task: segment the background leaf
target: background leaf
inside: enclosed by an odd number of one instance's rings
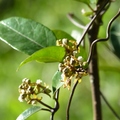
[[[52,87],[53,93],[57,91],[55,90],[57,90],[65,83],[61,82],[62,79],[61,74],[63,74],[59,71],[57,71],[54,75],[52,79]]]
[[[40,110],[41,110],[41,107],[37,106],[32,106],[32,107],[26,110],[18,116],[16,120],[23,120],[27,119],[27,118]]]
[[[63,58],[64,57],[66,52],[64,48],[59,46],[50,46],[52,47],[47,47],[38,51],[34,53],[26,59],[20,64],[20,67],[25,64],[34,60],[36,60],[40,62],[44,62],[48,63],[53,62],[61,62]]]
[[[118,23],[114,24],[111,28],[110,37],[111,46],[112,44],[114,54],[119,58],[120,58],[120,23]]]
[[[87,54],[86,49],[84,47],[80,46],[80,51],[79,56],[82,56],[84,60],[87,60],[88,55]]]
[[[97,3],[98,0],[90,0],[90,3],[94,4],[92,3]]]
[[[58,41],[58,39],[61,39],[66,38],[70,40],[74,40],[74,38],[72,36],[65,32],[61,30],[53,30],[54,33]]]
[[[90,4],[97,3],[97,0],[75,0],[81,2],[82,2],[86,4]]]
[[[43,25],[32,20],[18,17],[13,17],[8,19],[7,19],[0,22],[0,39],[9,45],[13,48],[15,49],[23,52],[30,55],[36,51],[48,46],[52,46],[56,44],[56,38],[53,32],[49,29]]]
[[[90,4],[90,0],[76,0],[76,1],[85,3],[86,4]]]

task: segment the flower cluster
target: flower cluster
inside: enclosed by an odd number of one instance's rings
[[[64,39],[60,40],[62,39],[58,40],[57,41],[56,45],[59,46],[61,46],[65,48],[66,50],[66,55],[63,61],[64,62],[59,63],[59,71],[63,72],[62,73],[62,82],[64,82],[64,87],[68,87],[66,88],[70,89],[71,83],[72,78],[74,78],[74,81],[76,81],[80,82],[82,77],[83,76],[87,75],[87,72],[88,66],[87,62],[83,61],[83,60],[82,56],[79,56],[80,52],[80,48],[77,48],[77,42],[73,40]]]
[[[37,80],[35,83],[31,83],[31,81],[29,79],[25,78],[22,80],[22,83],[19,87],[19,91],[20,95],[18,99],[20,102],[26,101],[28,104],[35,104],[40,101],[41,101],[42,97],[39,97],[38,94],[41,93],[47,94],[49,97],[50,95],[51,90],[49,88],[46,84],[42,84],[42,81],[41,80]]]

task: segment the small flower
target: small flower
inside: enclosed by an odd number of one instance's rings
[[[22,81],[23,83],[27,83],[30,84],[30,80],[26,78],[25,77]]]
[[[65,37],[63,40],[62,38],[62,43],[63,45],[67,45],[68,41]]]
[[[22,102],[25,100],[22,98],[22,94],[20,94],[20,96],[18,98],[19,101]]]
[[[41,80],[36,80],[36,82],[32,83],[31,82],[29,79],[26,78],[22,80],[22,84],[19,86],[19,90],[20,96],[19,94],[18,100],[21,102],[25,101],[29,104],[33,104],[36,103],[36,102],[41,100],[43,98],[39,96],[38,95],[38,94],[43,93],[48,95],[49,97],[50,95],[51,90],[48,88],[50,87],[45,84],[44,83],[43,85]]]
[[[60,63],[59,62],[58,69],[58,70],[62,72],[62,71],[64,68],[64,64]]]
[[[64,83],[63,87],[66,88],[67,87],[69,91],[71,86],[71,81],[72,77],[68,78],[67,76],[65,80],[64,79]]]
[[[57,46],[62,46],[62,40],[60,39],[61,40],[57,40],[56,43]]]
[[[39,78],[36,82],[36,84],[41,84],[42,82]]]
[[[70,61],[70,65],[75,65],[76,64],[76,60],[73,58],[71,58]]]
[[[25,94],[25,90],[23,89],[22,88],[19,92],[22,94]]]
[[[79,62],[83,62],[83,58],[84,57],[80,56],[77,58]]]
[[[73,51],[73,55],[76,56],[78,52],[79,51]]]
[[[33,105],[37,103],[37,101],[36,100],[32,100],[31,104]]]
[[[83,57],[81,56],[80,55],[80,49],[81,48],[77,47],[77,42],[74,40],[69,40],[65,38],[63,39],[57,40],[56,44],[57,46],[61,46],[65,48],[66,50],[66,56],[61,63],[59,63],[58,69],[60,69],[58,70],[62,72],[61,78],[62,76],[62,82],[64,82],[63,88],[64,87],[70,89],[72,79],[73,77],[75,82],[77,80],[79,83],[81,80],[81,78],[87,74],[88,65],[87,65],[88,63],[84,61]]]

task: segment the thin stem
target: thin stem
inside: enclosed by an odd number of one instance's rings
[[[54,97],[55,103],[54,112],[56,112],[59,108],[59,101],[58,103],[60,89],[59,88],[56,92],[55,99]]]
[[[87,6],[92,10],[90,11],[95,12],[94,9],[89,5],[91,4],[87,4]]]
[[[77,47],[79,47],[79,46],[87,33],[89,30],[91,26],[99,15],[102,10],[110,1],[111,0],[106,0],[105,3],[95,15],[90,22],[86,27],[86,29],[84,31],[78,44]]]
[[[51,110],[50,109],[42,108],[40,109],[46,111],[51,112]]]
[[[77,80],[72,89],[72,92],[71,92],[68,104],[66,114],[66,120],[69,120],[69,112],[71,104],[72,99],[77,85],[78,84],[78,80]]]
[[[97,42],[106,41],[109,39],[110,33],[110,28],[115,19],[120,15],[120,9],[117,14],[112,18],[108,24],[108,26],[106,32],[106,38],[98,39],[94,40],[91,45],[90,50],[89,56],[87,61],[89,64],[92,56],[92,54],[94,52],[92,52],[94,48],[94,46]]]
[[[101,91],[100,94],[102,98],[105,102],[111,111],[115,116],[118,120],[120,120],[120,117],[115,111],[112,107],[108,102],[107,100],[102,93]]]
[[[85,29],[85,27],[82,23],[81,25],[82,21],[80,19],[73,14],[71,13],[70,13],[67,15],[70,21],[76,26],[82,29]]]
[[[52,107],[46,104],[40,100],[36,99],[34,100],[36,100],[41,104],[46,107],[50,109],[54,109]]]
[[[53,120],[54,119],[54,115],[57,111],[59,108],[59,101],[58,103],[59,95],[59,91],[61,90],[58,89],[55,94],[54,98],[55,102],[55,106],[51,111],[51,113],[50,120]]]

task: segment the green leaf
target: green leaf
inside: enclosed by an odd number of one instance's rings
[[[87,54],[86,49],[81,46],[80,47],[80,51],[79,56],[81,56],[85,59],[83,60],[87,60],[88,55]]]
[[[97,3],[98,0],[90,0],[90,2],[91,4],[96,3]]]
[[[19,68],[23,65],[34,60],[36,60],[40,62],[50,63],[51,62],[61,62],[64,57],[66,53],[65,48],[58,46],[50,46],[52,47],[47,47],[38,51],[34,53],[26,59],[20,64]]]
[[[26,119],[35,113],[41,110],[41,107],[37,106],[32,106],[32,107],[26,110],[18,116],[16,120],[25,120]]]
[[[90,0],[76,0],[76,1],[85,3],[86,4],[90,4]]]
[[[39,50],[45,47],[52,46],[54,46],[56,43],[56,38],[53,32],[49,29],[43,25],[39,23],[32,20],[18,17],[14,17],[1,21],[0,22],[0,39],[4,42],[11,46],[13,48],[17,50],[25,53],[30,55]]]
[[[97,0],[76,0],[76,1],[85,3],[86,4],[90,4],[97,3]]]
[[[54,33],[58,41],[60,39],[66,38],[70,40],[74,40],[74,38],[72,36],[65,32],[61,30],[53,30]]]
[[[120,58],[120,23],[118,23],[114,24],[111,28],[110,37],[110,41],[112,45],[113,49],[113,53],[119,58]]]
[[[57,71],[54,75],[52,79],[52,89],[54,94],[56,91],[57,90],[65,83],[61,82],[62,79],[61,74],[63,74],[59,71]]]

